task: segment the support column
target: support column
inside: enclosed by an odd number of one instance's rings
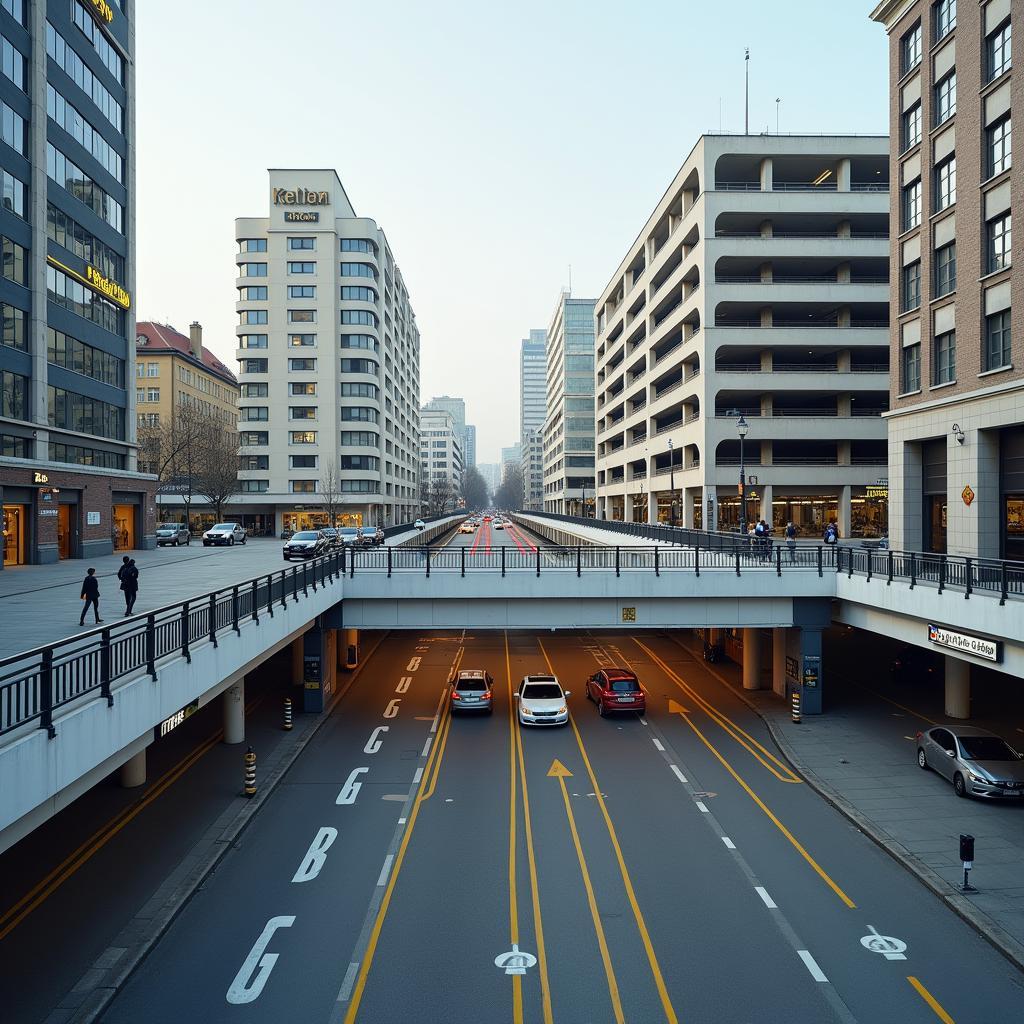
[[[633,522],[634,520],[633,499],[631,495],[625,494],[623,501],[623,521],[628,522]]]
[[[838,524],[841,539],[849,539],[851,535],[851,499],[852,487],[849,485],[840,486],[838,502]]]
[[[359,638],[357,629],[345,629],[345,667],[348,669],[353,669],[358,666],[359,658]]]
[[[656,524],[658,521],[657,513],[658,509],[657,502],[657,493],[648,489],[647,496],[647,524]],[[648,476],[648,481],[651,479]]]
[[[334,644],[335,630],[324,624],[324,616],[319,616],[313,626],[302,636],[302,666],[303,710],[308,713],[321,713],[335,688],[337,653]]]
[[[786,663],[787,631],[785,627],[775,627],[772,631],[772,688],[774,693],[781,697],[786,697]]]
[[[773,484],[766,484],[761,486],[760,513],[760,517],[774,529],[776,524],[773,521]],[[779,540],[776,536],[775,541]]]
[[[703,529],[710,531],[717,531],[718,515],[716,485],[705,485],[702,490],[703,498]]]
[[[746,626],[743,630],[743,663],[742,668],[743,686],[744,690],[756,690],[760,688],[760,630]]]
[[[966,662],[949,655],[945,659],[945,714],[950,717],[958,719],[968,719],[970,715],[970,665]]]
[[[301,635],[292,641],[290,649],[291,655],[291,685],[299,687],[303,686],[303,658],[304,640]]]
[[[146,749],[144,748],[133,756],[120,767],[120,783],[123,788],[134,788],[145,784],[147,776],[146,765]]]
[[[241,744],[245,738],[245,714],[244,677],[222,693],[223,742],[228,745]]]

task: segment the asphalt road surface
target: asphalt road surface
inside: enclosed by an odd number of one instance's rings
[[[1024,1018],[1023,977],[988,944],[786,768],[756,716],[668,636],[495,633],[390,634],[257,817],[102,1016],[110,1024],[205,1022],[523,1022],[807,1022],[1015,1024]],[[566,728],[526,730],[516,724],[511,693],[524,673],[552,669],[570,690],[571,724]],[[647,714],[602,718],[584,697],[583,680],[601,664],[632,665],[648,690]],[[458,665],[487,668],[495,679],[493,715],[450,717],[445,682]],[[477,534],[452,540],[473,545]]]

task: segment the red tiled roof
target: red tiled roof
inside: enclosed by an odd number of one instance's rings
[[[160,350],[175,350],[191,357],[191,347],[190,338],[181,334],[171,326],[147,321],[139,321],[136,325],[137,348],[141,348],[148,352],[156,352]],[[202,362],[211,371],[236,385],[238,381],[232,371],[207,348],[202,346]],[[144,345],[137,340],[143,337],[147,340]]]

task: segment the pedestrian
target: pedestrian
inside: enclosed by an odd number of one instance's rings
[[[120,589],[124,592],[126,608],[125,612],[126,616],[131,614],[137,598],[138,588],[138,578],[139,574],[134,560],[128,556],[124,556],[122,565],[117,574],[120,581]]]
[[[86,614],[91,605],[95,616],[95,621],[98,625],[103,621],[99,616],[98,604],[100,595],[98,581],[95,575],[95,568],[89,568],[82,585],[80,598],[84,603],[80,619],[80,626],[84,626]]]
[[[824,543],[829,545],[837,543],[838,532],[834,522],[830,521],[826,527],[824,532],[823,539]]]
[[[789,553],[789,561],[795,563],[796,537],[797,532],[795,526],[791,520],[787,524],[785,531],[786,542]]]

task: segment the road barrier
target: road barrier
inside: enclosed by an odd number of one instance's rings
[[[283,728],[286,732],[292,730],[293,726],[293,721],[292,717],[293,709],[291,697],[284,697],[284,713]]]
[[[793,689],[791,696],[791,716],[793,724],[800,724],[802,720],[801,713],[801,698],[799,689]]]
[[[244,756],[244,773],[243,792],[246,797],[250,798],[256,795],[257,790],[256,785],[256,755],[250,746]]]

